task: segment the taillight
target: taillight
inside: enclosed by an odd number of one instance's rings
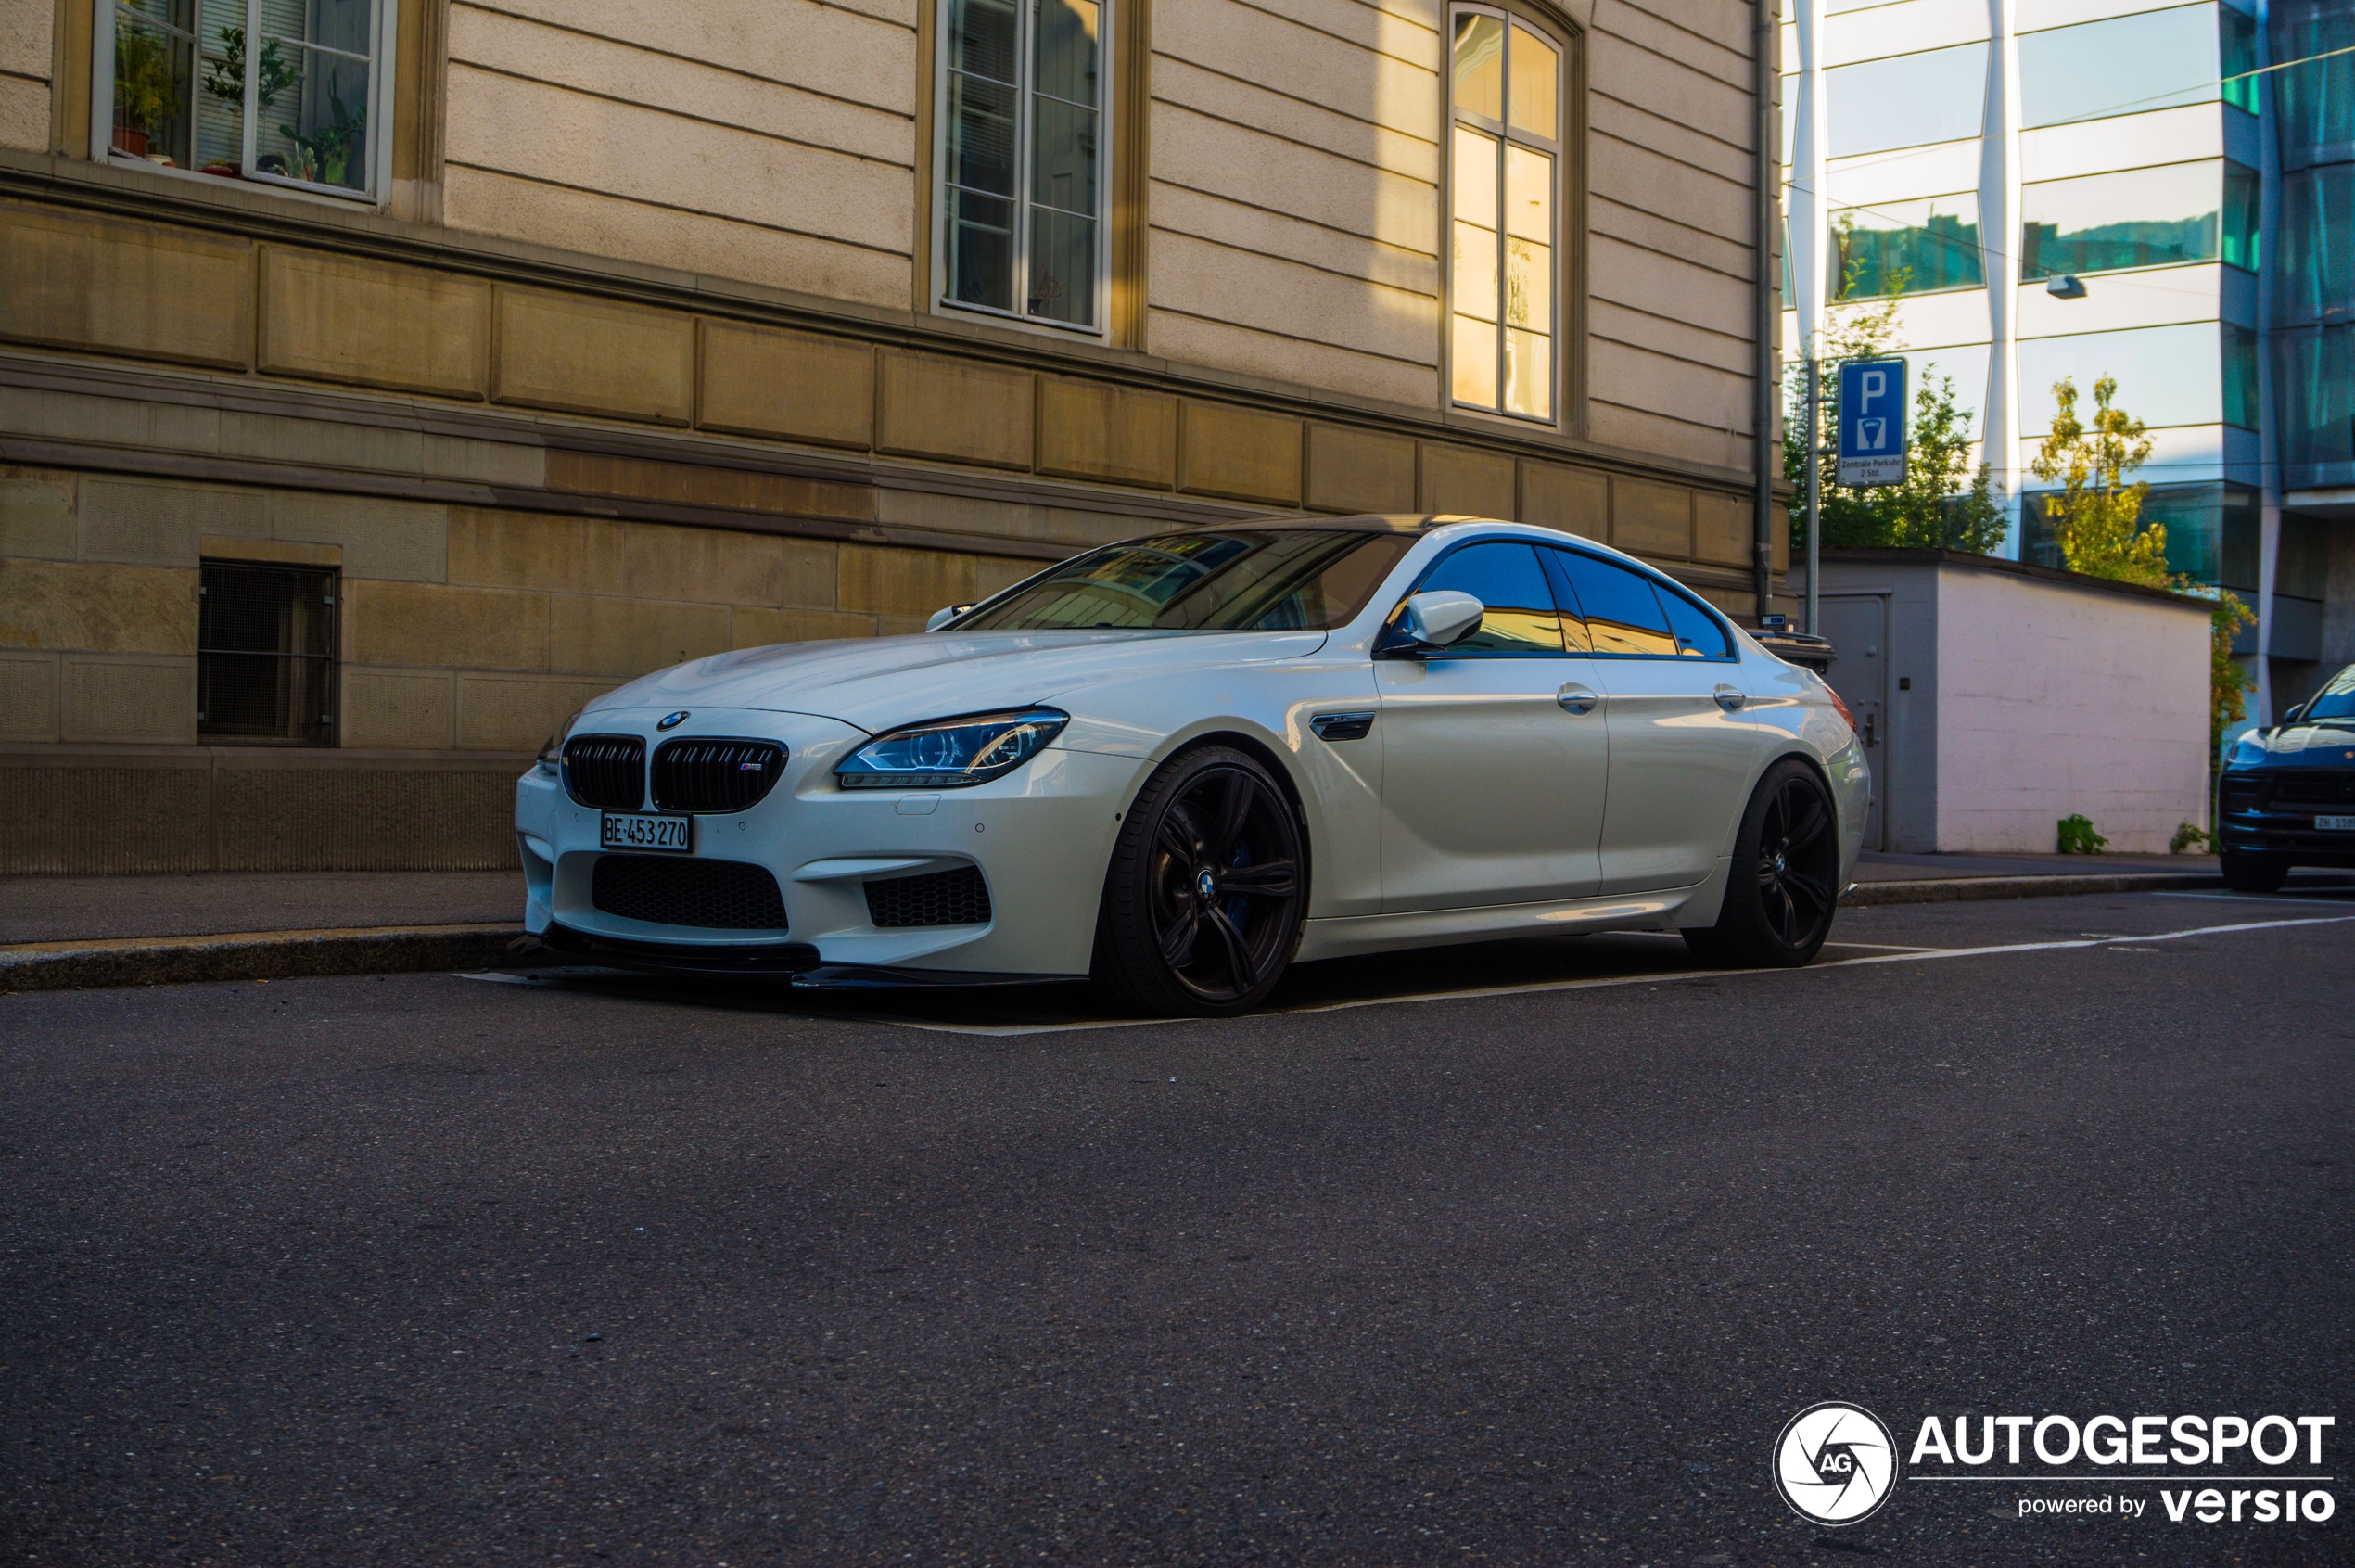
[[[1843,720],[1853,732],[1857,727],[1854,717],[1838,693],[1826,682],[1823,687],[1833,706]]]

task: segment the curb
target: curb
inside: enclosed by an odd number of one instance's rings
[[[2004,899],[2123,892],[2178,890],[2221,890],[2225,886],[2219,873],[2130,873],[1982,877],[1858,883],[1839,900],[1841,907],[1865,908],[1893,905]]]
[[[43,990],[485,968],[505,961],[510,945],[524,934],[518,925],[494,924],[306,930],[27,944],[0,948],[0,992]]]

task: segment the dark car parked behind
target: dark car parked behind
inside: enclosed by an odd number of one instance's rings
[[[2289,711],[2278,726],[2247,733],[2235,743],[2221,772],[2217,817],[2223,877],[2236,890],[2265,892],[2280,888],[2293,865],[2355,868],[2355,664],[2336,674],[2314,697]]]

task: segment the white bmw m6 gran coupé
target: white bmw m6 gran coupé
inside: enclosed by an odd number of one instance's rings
[[[1080,555],[978,604],[943,609],[924,634],[763,647],[707,657],[649,675],[599,699],[562,726],[516,791],[528,927],[553,950],[597,964],[789,976],[798,985],[975,984],[1094,978],[1127,1006],[1157,1013],[1226,1014],[1254,1006],[1295,961],[1539,933],[1677,929],[1704,962],[1798,965],[1821,947],[1859,848],[1871,782],[1845,708],[1816,675],[1779,660],[1684,587],[1626,555],[1559,531],[1471,517],[1286,518],[1144,537]]]

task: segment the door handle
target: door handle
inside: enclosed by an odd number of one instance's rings
[[[1722,682],[1713,687],[1712,696],[1719,707],[1724,710],[1730,713],[1739,709],[1746,702],[1746,694],[1733,685]]]
[[[1573,715],[1585,715],[1592,712],[1600,700],[1599,695],[1585,685],[1573,682],[1564,684],[1558,693],[1556,701],[1565,711]]]

